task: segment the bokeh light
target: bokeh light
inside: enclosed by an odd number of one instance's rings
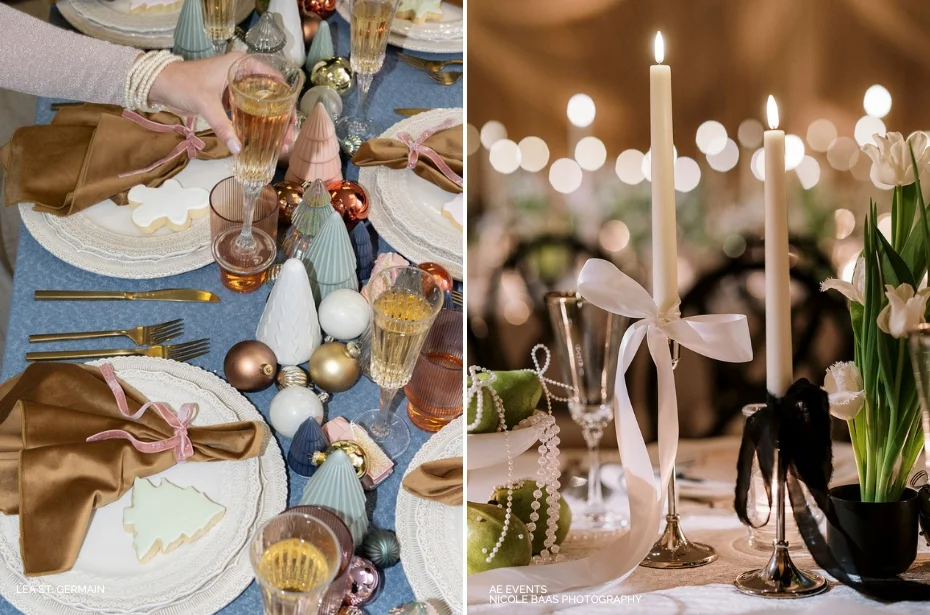
[[[764,181],[765,173],[765,167],[764,160],[765,156],[764,149],[760,148],[753,153],[750,162],[750,167],[753,174],[759,181]]]
[[[874,135],[884,135],[886,131],[885,126],[881,119],[867,115],[860,118],[855,125],[854,134],[855,140],[860,146],[871,143],[877,145],[874,140]]]
[[[745,120],[739,125],[737,134],[740,144],[747,149],[757,148],[762,144],[764,129],[762,124],[758,119],[751,118]]]
[[[606,147],[601,140],[593,136],[587,136],[578,141],[575,148],[575,159],[581,168],[588,171],[597,171],[605,164],[607,155]]]
[[[785,138],[785,164],[788,171],[796,169],[804,158],[805,154],[805,147],[803,141],[799,136],[792,134],[788,134]]]
[[[852,168],[856,164],[859,153],[859,148],[855,141],[847,137],[837,137],[827,151],[827,159],[830,165],[835,169],[841,171],[846,171]]]
[[[629,185],[636,185],[642,182],[645,178],[643,171],[643,164],[644,154],[638,150],[632,149],[627,149],[618,156],[615,167],[616,173],[620,180]]]
[[[879,214],[877,223],[878,229],[888,241],[892,241],[892,221],[890,213]]]
[[[798,178],[802,186],[805,190],[809,190],[815,186],[819,182],[821,174],[820,165],[817,160],[810,156],[803,156],[802,160],[795,169]]]
[[[675,190],[681,192],[689,192],[698,186],[700,181],[701,173],[698,163],[692,158],[681,156],[675,162],[674,175]]]
[[[651,149],[646,151],[643,158],[641,167],[643,175],[646,180],[651,182]],[[677,160],[678,156],[677,151],[677,147],[673,147],[673,160]]]
[[[849,209],[841,208],[834,211],[835,233],[836,239],[844,239],[854,232],[856,222],[854,214]]]
[[[549,181],[553,188],[560,193],[567,194],[576,190],[580,187],[583,176],[581,168],[576,161],[568,158],[562,158],[554,161],[549,170]]]
[[[723,250],[726,255],[731,258],[737,258],[743,255],[747,247],[745,239],[742,235],[734,233],[729,235],[724,239],[723,246]]]
[[[608,252],[615,253],[621,251],[628,245],[630,238],[630,232],[626,224],[619,220],[610,220],[601,227],[598,238],[601,248]]]
[[[889,113],[892,105],[892,98],[889,91],[881,85],[876,84],[871,86],[866,90],[863,101],[863,106],[866,114],[875,118],[883,118]]]
[[[477,152],[481,145],[480,134],[477,128],[468,122],[466,130],[466,151],[469,156]]]
[[[835,126],[830,120],[824,119],[817,119],[809,125],[807,132],[807,142],[811,149],[817,152],[826,152],[837,137],[837,131]]]
[[[543,169],[548,163],[550,153],[547,145],[543,139],[533,136],[529,136],[521,140],[518,146],[521,154],[520,165],[524,170],[531,172],[537,172]]]
[[[490,165],[497,171],[503,174],[510,174],[520,167],[521,157],[521,152],[519,146],[514,142],[508,139],[500,139],[491,146],[489,154]]]
[[[712,155],[720,153],[726,146],[728,138],[727,132],[724,126],[719,122],[711,120],[701,124],[696,133],[696,143],[700,151],[707,155]]]
[[[734,168],[738,162],[739,158],[739,146],[731,139],[727,139],[725,147],[719,152],[715,154],[707,156],[707,160],[710,167],[715,170],[721,172],[726,172]]]
[[[579,93],[572,96],[569,100],[567,106],[567,115],[569,120],[574,126],[581,127],[587,127],[594,121],[596,114],[596,107],[592,98],[586,94]]]
[[[486,149],[490,150],[494,143],[499,140],[507,138],[507,132],[505,127],[501,122],[494,120],[490,120],[482,126],[480,133],[480,139],[481,143]]]

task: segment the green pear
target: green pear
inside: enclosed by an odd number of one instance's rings
[[[533,493],[536,489],[536,481],[532,479],[522,479],[514,483],[512,495],[512,514],[525,523],[530,523],[530,515],[533,511],[530,504],[534,501]],[[532,553],[537,556],[544,547],[546,525],[548,517],[547,505],[545,500],[546,492],[544,488],[541,490],[543,494],[539,500],[540,506],[538,510],[539,516],[533,536]],[[556,529],[555,544],[561,544],[568,533],[571,525],[572,519],[571,509],[560,494],[559,499],[560,509]],[[490,504],[505,503],[507,498],[507,488],[503,485],[495,490]]]
[[[501,399],[505,412],[505,421],[508,429],[512,429],[521,421],[533,414],[542,395],[542,389],[538,376],[532,372],[521,370],[514,371],[494,371],[497,378],[491,385]],[[499,417],[490,392],[484,389],[479,393],[483,396],[482,415],[481,420],[475,428],[469,429],[469,433],[491,433],[499,430]],[[475,421],[477,410],[477,396],[470,401],[467,412],[467,421],[469,425]],[[486,373],[479,373],[477,377],[481,380],[487,380],[490,376]]]
[[[487,562],[488,555],[497,543],[501,533],[505,516],[505,510],[495,505],[467,502],[467,575],[498,568],[529,565],[532,555],[528,532],[524,523],[513,514],[503,543],[491,562]]]

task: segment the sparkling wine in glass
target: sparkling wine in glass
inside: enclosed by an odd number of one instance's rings
[[[589,453],[587,497],[580,515],[575,515],[573,525],[576,529],[600,531],[617,529],[626,525],[627,521],[614,511],[607,510],[603,501],[600,473],[600,443],[604,430],[614,418],[616,400],[614,392],[619,346],[628,319],[596,307],[574,292],[553,292],[546,295],[545,300],[555,335],[556,353],[564,379],[572,385],[573,393],[568,404],[571,417],[581,428]]]
[[[336,124],[337,133],[345,150],[352,152],[363,142],[380,135],[380,128],[375,121],[367,117],[365,104],[369,90],[375,75],[381,68],[384,62],[388,37],[391,30],[399,0],[351,0],[351,43],[350,64],[356,75],[358,87],[358,102],[352,115],[348,115],[339,119]]]
[[[304,73],[277,54],[251,54],[241,58],[230,67],[228,80],[232,113],[232,122],[242,147],[233,164],[234,176],[241,186],[243,193],[243,224],[241,229],[232,228],[215,238],[213,245],[214,258],[223,269],[241,276],[247,276],[265,271],[274,261],[277,249],[274,239],[267,233],[253,226],[253,214],[260,192],[272,180],[279,152],[287,133],[296,103],[296,99],[304,83]]]
[[[203,0],[202,6],[203,8],[204,26],[207,36],[211,41],[216,55],[221,55],[225,53],[229,40],[233,37],[235,28],[235,18],[236,0]]]
[[[380,389],[380,410],[372,410],[361,415],[352,422],[365,429],[389,457],[396,458],[406,450],[410,438],[409,429],[403,419],[395,417],[391,404],[398,390],[409,382],[428,332],[444,302],[444,293],[433,275],[414,267],[393,267],[384,270],[370,280],[369,291],[372,306],[370,376]]]

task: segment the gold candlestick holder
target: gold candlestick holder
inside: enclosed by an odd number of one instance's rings
[[[735,581],[736,588],[742,593],[772,598],[800,598],[818,594],[828,588],[824,577],[814,572],[801,570],[795,566],[791,559],[785,534],[785,497],[786,467],[782,462],[779,450],[777,446],[774,453],[777,470],[777,478],[774,491],[775,507],[776,538],[773,542],[774,550],[768,563],[763,568],[742,573]]]
[[[661,536],[654,544],[649,553],[639,565],[644,567],[666,569],[678,569],[698,567],[714,562],[718,557],[716,551],[709,545],[690,541],[685,535],[680,524],[680,517],[677,511],[676,469],[673,465],[668,488],[666,526]],[[680,344],[675,341],[669,341],[673,370],[677,368],[680,357]]]

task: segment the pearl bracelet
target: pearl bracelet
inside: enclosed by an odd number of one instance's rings
[[[150,113],[167,110],[163,105],[149,105],[148,99],[150,91],[157,77],[167,65],[184,59],[166,50],[148,51],[137,59],[126,76],[124,94],[124,107],[131,110],[138,110]]]

